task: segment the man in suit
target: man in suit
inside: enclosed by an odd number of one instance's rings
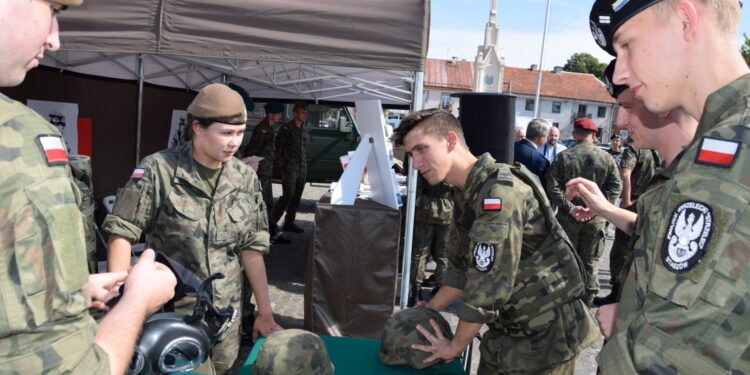
[[[514,147],[514,160],[524,165],[533,173],[538,176],[543,186],[546,186],[545,172],[551,163],[537,150],[546,143],[548,134],[550,127],[549,123],[543,119],[533,119],[528,125],[526,129],[525,138],[515,142]]]

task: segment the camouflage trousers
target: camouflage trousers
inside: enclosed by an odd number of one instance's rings
[[[272,216],[274,212],[273,208],[274,206],[273,194],[272,185],[272,177],[267,175],[258,175],[261,186],[263,199],[266,207],[266,213],[268,220],[269,229],[269,233],[273,236],[278,232],[278,229],[276,221],[274,221]]]
[[[617,228],[616,231],[609,258],[610,259],[609,263],[611,276],[611,281],[612,285],[621,285],[627,274],[629,267],[633,260],[633,255],[631,245],[630,247],[631,236]],[[632,212],[636,212],[636,205],[634,204],[624,209]]]
[[[560,211],[557,215],[558,220],[568,236],[574,248],[583,262],[584,272],[586,278],[585,283],[586,294],[583,300],[588,303],[597,295],[600,287],[598,275],[599,260],[603,253],[604,249],[605,228],[606,222],[602,220],[591,221],[586,223],[578,223],[569,213]]]
[[[511,331],[490,325],[490,329],[483,335],[480,347],[480,361],[477,374],[573,374],[577,354],[598,340],[598,329],[590,311],[579,298],[571,302],[561,305],[549,312],[549,323],[527,332]],[[542,317],[536,317],[531,320],[538,320]]]
[[[301,170],[286,170],[282,171],[282,195],[274,207],[274,213],[272,222],[276,223],[286,211],[285,222],[292,224],[296,217],[296,213],[299,206],[306,181],[306,168]]]
[[[450,223],[444,224],[432,224],[421,221],[416,221],[414,228],[414,242],[411,263],[411,270],[410,279],[412,283],[422,283],[424,280],[424,272],[428,254],[431,254],[436,263],[436,269],[433,277],[442,285],[443,276],[447,267],[447,257],[446,257],[448,242],[450,235]]]

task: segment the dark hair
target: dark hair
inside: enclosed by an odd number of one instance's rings
[[[411,113],[402,119],[391,138],[395,145],[399,147],[404,145],[404,138],[413,130],[418,126],[422,126],[425,133],[440,137],[445,137],[449,131],[455,132],[458,136],[460,142],[464,145],[466,145],[462,130],[460,124],[450,111],[439,109],[428,109]]]
[[[186,123],[185,128],[183,134],[183,139],[187,142],[191,140],[193,136],[193,132],[192,125],[194,121],[198,121],[201,127],[207,128],[215,122],[209,119],[199,118],[193,116],[192,114],[188,113],[186,117]]]
[[[293,112],[299,110],[297,109],[303,110],[307,110],[309,105],[308,103],[302,102],[296,102],[293,107]]]

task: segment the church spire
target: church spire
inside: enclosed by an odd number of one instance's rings
[[[475,62],[475,92],[501,92],[504,69],[504,58],[502,55],[502,50],[499,45],[499,27],[497,23],[497,0],[491,0],[491,6],[488,23],[486,22],[484,44],[478,47]]]

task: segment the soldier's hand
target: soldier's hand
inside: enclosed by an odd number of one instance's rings
[[[434,334],[420,325],[415,326],[418,332],[430,342],[430,345],[426,345],[412,344],[412,349],[418,350],[432,354],[431,356],[423,360],[423,363],[429,363],[441,358],[446,362],[450,362],[459,356],[463,350],[463,348],[453,348],[452,341],[444,337],[442,330],[434,319],[430,319],[430,324],[434,332]]]
[[[118,272],[108,272],[89,275],[85,291],[86,297],[90,299],[90,309],[97,309],[108,310],[106,303],[107,301],[118,294],[118,286],[124,281],[127,276],[127,272],[123,271]]]
[[[176,278],[172,271],[164,265],[155,261],[155,254],[152,249],[148,249],[143,252],[138,261],[131,269],[125,281],[125,290],[122,298],[132,299],[138,301],[146,306],[150,314],[156,311],[167,302],[173,298],[176,282]]]
[[[588,222],[597,215],[591,210],[587,208],[579,206],[575,206],[573,210],[569,213],[579,222]]]
[[[605,211],[611,204],[602,193],[597,184],[589,180],[580,177],[569,180],[566,184],[566,189],[565,194],[567,200],[572,200],[577,197],[583,200],[588,208],[592,210],[595,215]]]
[[[619,304],[615,303],[613,304],[604,305],[599,307],[596,314],[596,318],[599,324],[600,329],[605,339],[610,339],[614,332],[616,316]]]
[[[262,335],[263,337],[267,337],[271,334],[275,332],[283,330],[283,328],[275,322],[272,314],[258,314],[255,319],[252,333],[253,341],[257,340],[258,334]]]

